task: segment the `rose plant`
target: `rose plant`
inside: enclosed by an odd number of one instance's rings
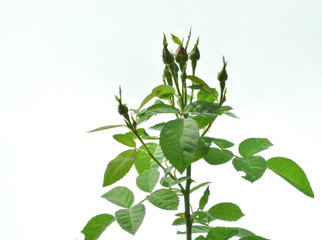
[[[245,173],[244,179],[252,183],[261,178],[267,169],[272,171],[285,180],[301,192],[310,197],[314,197],[310,184],[303,170],[293,160],[282,157],[274,157],[267,160],[258,154],[273,145],[267,138],[249,138],[241,142],[238,147],[238,154],[233,153],[230,149],[234,144],[227,140],[208,135],[217,118],[223,115],[237,117],[231,112],[232,107],[225,105],[227,92],[226,82],[229,77],[226,70],[227,62],[223,56],[223,66],[217,77],[219,84],[219,92],[215,87],[196,76],[196,67],[201,55],[198,48],[199,37],[189,54],[188,49],[191,33],[185,42],[172,34],[172,39],[178,47],[174,54],[169,51],[166,36],[164,35],[163,43],[162,58],[165,65],[162,79],[164,83],[152,89],[151,93],[145,97],[138,108],[129,110],[122,98],[121,87],[119,91],[119,96],[115,96],[118,106],[118,113],[124,117],[124,124],[103,126],[89,132],[93,132],[120,127],[126,128],[129,132],[112,135],[116,141],[130,148],[122,152],[108,163],[104,176],[103,187],[109,187],[124,177],[134,165],[137,173],[136,184],[138,188],[147,194],[144,200],[134,203],[134,192],[125,186],[116,186],[107,191],[102,197],[121,208],[113,214],[101,214],[91,218],[81,232],[85,235],[85,240],[97,240],[109,225],[116,221],[122,229],[134,235],[142,224],[145,214],[145,204],[148,202],[159,208],[167,210],[178,210],[180,198],[183,198],[184,210],[176,213],[172,225],[185,225],[185,232],[178,231],[178,234],[185,234],[187,240],[192,240],[192,234],[196,234],[195,240],[224,240],[236,237],[242,240],[256,240],[267,239],[243,228],[218,226],[215,220],[232,221],[238,221],[244,214],[238,205],[228,202],[220,202],[206,209],[210,193],[209,186],[210,182],[196,184],[197,180],[192,177],[191,172],[194,163],[198,161],[204,161],[213,166],[219,165],[231,162],[236,170]],[[160,114],[168,114],[169,121],[155,124],[149,128],[160,132],[159,136],[150,136],[145,128],[139,127],[143,123]],[[203,188],[204,192],[197,206],[191,206],[190,197],[191,193]],[[192,73],[188,76],[187,67],[190,61]]]

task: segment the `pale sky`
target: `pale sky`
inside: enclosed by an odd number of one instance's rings
[[[269,170],[260,180],[252,184],[241,178],[230,163],[213,168],[202,162],[196,164],[192,174],[198,182],[211,181],[209,207],[220,202],[233,202],[240,206],[245,215],[241,220],[233,223],[217,222],[222,226],[234,226],[243,227],[271,240],[292,240],[315,239],[320,235],[321,224],[318,218],[322,215],[321,184],[322,106],[322,0],[286,0],[282,1],[242,0],[211,1],[145,0],[95,1],[71,0],[41,1],[37,0],[23,1],[10,0],[0,2],[0,235],[0,239],[11,240],[24,239],[29,240],[84,240],[80,232],[90,218],[101,213],[114,214],[118,208],[100,197],[115,185],[102,189],[103,174],[108,163],[126,148],[112,139],[112,135],[124,131],[120,129],[88,134],[89,130],[109,124],[122,124],[122,118],[118,115],[114,95],[118,93],[118,87],[122,86],[124,100],[130,108],[137,108],[145,96],[156,86],[162,84],[163,63],[161,57],[163,33],[167,34],[170,47],[174,52],[176,46],[171,42],[170,32],[185,40],[192,25],[191,47],[200,35],[199,47],[201,55],[196,74],[210,85],[218,87],[216,77],[221,68],[223,54],[228,61],[227,104],[233,107],[238,120],[223,116],[208,135],[228,139],[236,144],[235,153],[240,142],[249,137],[266,137],[275,145],[262,154],[267,158],[281,156],[293,159],[305,170],[315,194],[315,199],[308,198]],[[171,225],[176,212],[158,209],[146,202],[147,213],[141,227],[134,237],[121,229],[115,221],[99,239],[155,239],[185,239],[175,234],[180,229]],[[133,168],[128,175],[114,186],[132,186],[137,203],[146,196],[133,184],[136,175]],[[204,189],[195,194],[195,202],[199,199]],[[181,203],[179,210],[184,211]]]

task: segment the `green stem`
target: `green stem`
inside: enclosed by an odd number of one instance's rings
[[[186,181],[186,186],[184,196],[185,209],[186,227],[186,239],[188,240],[192,240],[192,225],[190,209],[190,196],[191,174],[191,165],[187,168],[186,175],[186,176],[190,178]]]

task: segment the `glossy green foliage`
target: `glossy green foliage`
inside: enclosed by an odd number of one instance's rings
[[[304,171],[293,161],[289,159],[281,157],[274,157],[276,158],[272,158],[267,161],[267,167],[274,172],[280,176],[288,182],[293,186],[306,195],[310,197],[314,198],[314,194],[309,182]]]
[[[117,221],[121,228],[130,233],[134,235],[142,224],[145,214],[145,208],[143,204],[138,204],[136,205],[135,205],[129,209],[122,209],[118,210],[115,214],[115,217]]]
[[[186,118],[188,119],[178,119],[170,121],[162,128],[160,135],[160,145],[165,156],[174,167],[181,173],[188,167],[193,160],[198,146],[199,138],[199,129],[197,123],[192,119]]]
[[[81,232],[85,235],[85,240],[94,240],[98,239],[100,235],[104,232],[107,227],[115,221],[115,217],[109,214],[100,214],[90,219],[84,228]]]
[[[96,240],[110,224],[116,220],[122,229],[133,235],[137,232],[143,221],[146,209],[143,202],[165,210],[179,210],[171,224],[181,229],[176,233],[186,235],[186,240],[226,240],[230,239],[251,240],[267,240],[246,229],[237,227],[219,226],[219,223],[232,224],[227,222],[237,221],[245,215],[238,205],[228,202],[224,202],[208,207],[212,195],[219,199],[215,191],[217,184],[224,184],[217,174],[210,174],[208,182],[202,182],[194,176],[195,171],[201,171],[208,172],[194,167],[199,164],[208,168],[215,168],[219,165],[226,165],[232,164],[236,171],[240,172],[244,179],[252,183],[260,179],[268,168],[301,192],[310,197],[314,197],[313,191],[304,171],[292,160],[281,157],[273,157],[266,161],[259,153],[271,147],[272,143],[267,138],[248,138],[239,144],[237,154],[233,143],[217,136],[217,127],[214,136],[211,129],[223,115],[239,118],[232,112],[233,108],[226,103],[229,99],[228,94],[231,82],[228,78],[229,65],[223,56],[223,66],[217,76],[218,81],[214,79],[205,81],[195,75],[198,60],[200,60],[199,37],[191,50],[189,46],[191,30],[186,41],[172,34],[172,40],[176,45],[177,51],[172,53],[165,34],[163,39],[162,56],[163,68],[162,83],[151,90],[138,107],[128,105],[122,100],[121,87],[119,91],[119,96],[115,96],[118,105],[117,110],[123,118],[121,124],[103,126],[89,132],[94,132],[126,126],[127,132],[114,134],[113,138],[120,143],[130,148],[122,152],[115,158],[108,163],[104,176],[103,187],[110,186],[124,177],[134,165],[136,170],[130,173],[137,174],[135,182],[138,189],[144,192],[140,199],[135,192],[124,186],[117,186],[108,190],[102,197],[120,208],[113,215],[107,214],[97,215],[89,221],[82,231],[85,236],[85,240]],[[158,224],[159,219],[157,215],[154,219],[150,219],[148,224]],[[219,132],[224,133],[231,130],[223,124]],[[147,134],[146,128],[155,131],[154,135]],[[216,185],[210,185],[211,181],[215,181]],[[190,201],[194,198],[200,201]],[[193,238],[192,233],[198,236]],[[188,72],[192,69],[192,75]],[[152,235],[148,237],[154,239]]]

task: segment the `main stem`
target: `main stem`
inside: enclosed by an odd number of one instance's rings
[[[191,176],[191,165],[187,168],[186,172],[186,176],[190,178],[186,180],[186,186],[184,194],[185,211],[186,225],[186,239],[188,240],[192,240],[192,225],[190,209],[190,194]]]

